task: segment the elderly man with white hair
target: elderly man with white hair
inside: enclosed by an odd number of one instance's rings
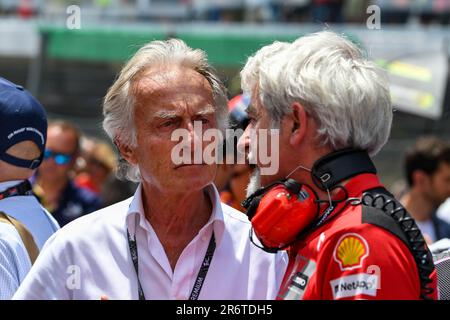
[[[275,43],[262,49],[249,59],[241,73],[243,90],[253,98],[249,110],[250,123],[238,144],[250,151],[250,160],[257,162],[258,168],[251,179],[248,191],[249,195],[244,204],[262,249],[273,253],[289,247],[290,259],[278,299],[418,299],[436,298],[436,274],[431,255],[417,226],[405,210],[381,184],[371,158],[381,149],[388,139],[392,121],[392,109],[387,78],[384,72],[368,59],[357,46],[345,38],[328,30],[302,37],[291,44]],[[274,174],[263,174],[268,164],[260,160],[253,147],[262,139],[262,129],[273,130],[272,138],[279,136],[279,170]]]
[[[172,152],[179,142],[173,139],[174,132],[179,129],[188,133],[188,147],[194,145],[207,146],[195,128],[199,124],[202,130],[223,129],[227,112],[227,102],[224,87],[208,63],[203,51],[190,49],[180,40],[165,41],[154,41],[141,48],[122,70],[118,78],[109,90],[104,101],[104,128],[124,158],[118,174],[140,183],[133,197],[70,223],[48,241],[38,260],[16,294],[14,299],[261,299],[272,299],[276,297],[287,263],[285,254],[273,255],[260,250],[249,241],[250,222],[239,212],[221,203],[217,190],[212,183],[216,172],[217,164],[202,162],[176,162]]]

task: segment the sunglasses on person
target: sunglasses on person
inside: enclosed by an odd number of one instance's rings
[[[67,165],[72,159],[72,155],[64,153],[57,153],[50,149],[46,149],[44,153],[44,159],[46,159],[53,158],[56,164],[59,165]]]

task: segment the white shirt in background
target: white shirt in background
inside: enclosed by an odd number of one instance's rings
[[[450,198],[449,198],[438,208],[437,213],[438,218],[439,218],[447,222],[448,223],[450,223]]]
[[[433,244],[436,240],[436,234],[432,220],[430,219],[431,220],[423,221],[417,221],[416,219],[416,224],[417,224],[419,228],[422,233],[423,234],[428,236],[432,242]]]
[[[22,223],[31,233],[39,249],[41,249],[48,238],[58,230],[59,226],[57,222],[47,210],[41,206],[39,202],[34,196],[30,195],[31,196],[16,196],[10,197],[0,200],[0,210],[11,216]],[[9,188],[19,184],[23,181],[18,181],[0,182],[0,192],[4,191]]]
[[[18,232],[17,231],[14,226],[0,221],[0,300],[4,300],[11,299],[14,294],[30,269],[31,267],[31,262],[27,251]]]

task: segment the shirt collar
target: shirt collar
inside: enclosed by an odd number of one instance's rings
[[[149,225],[146,221],[142,198],[142,185],[139,184],[129,206],[126,217],[126,224],[129,234],[133,238],[136,232],[136,227],[138,226],[149,232]],[[200,231],[201,232],[211,224],[213,224],[215,239],[217,246],[220,244],[225,228],[224,217],[219,194],[216,188],[213,184],[209,184],[205,189],[212,203],[212,213],[210,219]]]
[[[359,197],[364,192],[368,190],[376,188],[383,187],[379,179],[375,174],[369,173],[364,173],[356,176],[350,179],[344,186],[348,193],[348,197]]]
[[[11,187],[15,186],[24,181],[22,180],[14,180],[12,181],[0,182],[0,192],[2,192],[6,190]]]

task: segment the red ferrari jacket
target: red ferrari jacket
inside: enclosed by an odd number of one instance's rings
[[[361,204],[355,205],[342,203],[338,205],[328,220],[323,224],[305,236],[294,246],[289,249],[290,261],[277,299],[292,299],[296,300],[307,299],[333,299],[337,300],[346,299],[420,299],[421,286],[417,266],[413,256],[406,243],[390,230],[389,223],[384,224],[377,222],[384,212],[377,211],[375,216],[366,212]],[[351,179],[345,186],[348,192],[349,197],[361,197],[364,191],[375,188],[382,187],[375,174],[361,174]],[[428,285],[434,292],[428,296],[433,299],[437,299],[437,290],[436,269],[430,276],[432,283]]]

